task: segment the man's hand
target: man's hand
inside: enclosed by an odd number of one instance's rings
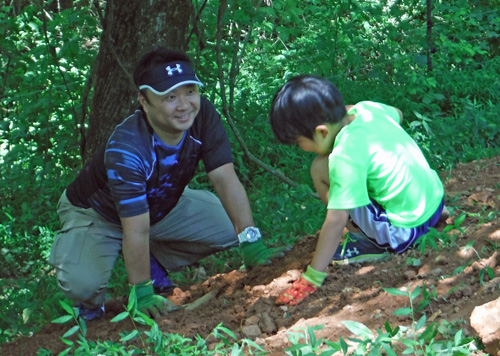
[[[136,288],[137,304],[138,309],[142,312],[154,318],[164,315],[173,310],[177,309],[177,307],[174,303],[167,299],[159,295],[155,295],[153,289],[152,280],[147,281],[134,286]]]
[[[322,285],[328,273],[318,271],[314,269],[309,265],[306,270],[299,279],[293,283],[292,287],[288,289],[282,294],[277,298],[276,303],[281,304],[296,305],[313,293]]]
[[[269,248],[265,246],[261,239],[251,243],[249,242],[244,242],[240,244],[241,255],[246,268],[254,267],[260,265],[267,265],[271,264],[271,259],[278,257],[284,257],[284,252],[288,249],[285,247]]]

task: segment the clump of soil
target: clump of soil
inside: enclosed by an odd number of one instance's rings
[[[498,298],[498,278],[489,281],[488,273],[481,273],[482,268],[489,267],[498,277],[500,258],[495,250],[500,242],[500,222],[498,218],[498,209],[500,201],[500,157],[458,165],[452,172],[444,172],[441,177],[445,185],[446,201],[452,213],[446,224],[453,225],[457,216],[464,212],[468,214],[461,226],[465,234],[453,230],[448,233],[450,244],[437,250],[427,247],[424,254],[415,249],[381,263],[343,266],[330,266],[324,286],[302,303],[291,308],[275,305],[275,298],[296,279],[311,260],[317,236],[304,236],[284,258],[273,261],[272,265],[255,268],[249,271],[235,271],[214,276],[199,284],[178,288],[170,298],[178,304],[190,303],[211,292],[213,297],[194,310],[182,308],[157,321],[162,331],[192,337],[198,335],[206,338],[215,327],[221,323],[242,338],[251,338],[275,355],[283,354],[284,349],[291,346],[287,333],[301,327],[323,325],[321,330],[316,331],[316,337],[333,341],[352,336],[342,321],[351,320],[361,322],[372,330],[383,329],[387,320],[391,326],[410,325],[411,321],[407,316],[396,316],[392,313],[397,309],[410,306],[408,298],[387,293],[383,288],[408,288],[412,290],[418,286],[436,294],[424,310],[429,320],[455,322],[470,336],[475,336],[473,329],[469,327],[469,318],[474,307]],[[67,325],[49,324],[36,334],[2,345],[1,354],[5,356],[34,355],[41,348],[50,349],[55,355],[66,347],[59,338],[69,329]],[[123,297],[106,302],[106,318],[88,324],[88,340],[119,340],[121,331],[135,329],[129,320],[111,324],[110,319],[122,312],[127,300]],[[474,243],[472,248],[465,248],[470,242]],[[437,229],[443,231],[445,224]]]

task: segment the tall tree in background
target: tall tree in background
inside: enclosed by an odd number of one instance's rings
[[[191,0],[156,0],[148,1],[126,0],[108,0],[106,4],[105,15],[101,17],[103,30],[98,54],[94,64],[88,88],[93,84],[94,90],[90,107],[89,123],[87,132],[83,131],[84,126],[82,122],[82,135],[81,150],[83,161],[88,160],[99,145],[104,142],[112,131],[115,125],[131,114],[136,105],[136,98],[137,92],[132,80],[132,73],[135,66],[142,55],[157,46],[162,45],[177,49],[185,49],[189,20],[193,11],[193,6]],[[81,120],[85,121],[86,105],[84,101]]]

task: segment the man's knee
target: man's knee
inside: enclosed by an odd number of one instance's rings
[[[101,294],[107,283],[97,276],[85,276],[82,278],[82,273],[65,273],[59,272],[57,274],[58,284],[66,297],[72,300],[85,302],[94,300],[97,296]]]

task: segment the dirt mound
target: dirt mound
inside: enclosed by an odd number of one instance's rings
[[[171,299],[180,304],[189,303],[212,291],[215,297],[193,310],[180,309],[157,321],[163,331],[193,337],[197,334],[205,338],[220,322],[241,337],[251,338],[276,355],[291,345],[288,332],[304,326],[325,325],[315,336],[337,342],[342,334],[343,338],[353,336],[342,322],[348,320],[361,322],[372,330],[383,329],[386,321],[392,326],[411,324],[408,316],[396,316],[392,313],[397,309],[409,306],[409,299],[387,293],[383,288],[408,288],[412,290],[419,286],[431,293],[430,303],[424,310],[429,320],[454,322],[472,337],[475,333],[468,325],[470,315],[474,307],[498,298],[498,279],[491,280],[488,271],[493,271],[498,276],[500,260],[496,250],[500,240],[500,225],[498,208],[500,201],[500,157],[460,165],[449,172],[441,174],[446,190],[446,201],[453,215],[446,223],[453,225],[457,216],[464,212],[468,214],[461,226],[465,234],[453,230],[448,233],[449,239],[446,249],[441,246],[437,252],[428,245],[423,255],[419,250],[413,250],[382,263],[345,266],[330,266],[325,284],[305,302],[293,307],[275,306],[275,298],[296,279],[311,260],[316,237],[307,235],[295,245],[285,258],[274,261],[272,265],[261,267],[248,271],[236,271],[211,277],[199,284],[176,289]],[[31,337],[25,337],[2,346],[1,354],[5,356],[34,355],[39,348],[50,349],[55,355],[66,347],[59,338],[69,329],[67,325],[50,324]],[[119,332],[135,329],[129,320],[111,324],[110,319],[122,312],[126,299],[120,298],[106,303],[106,318],[88,324],[88,340],[120,340]],[[437,229],[443,231],[444,225]]]

